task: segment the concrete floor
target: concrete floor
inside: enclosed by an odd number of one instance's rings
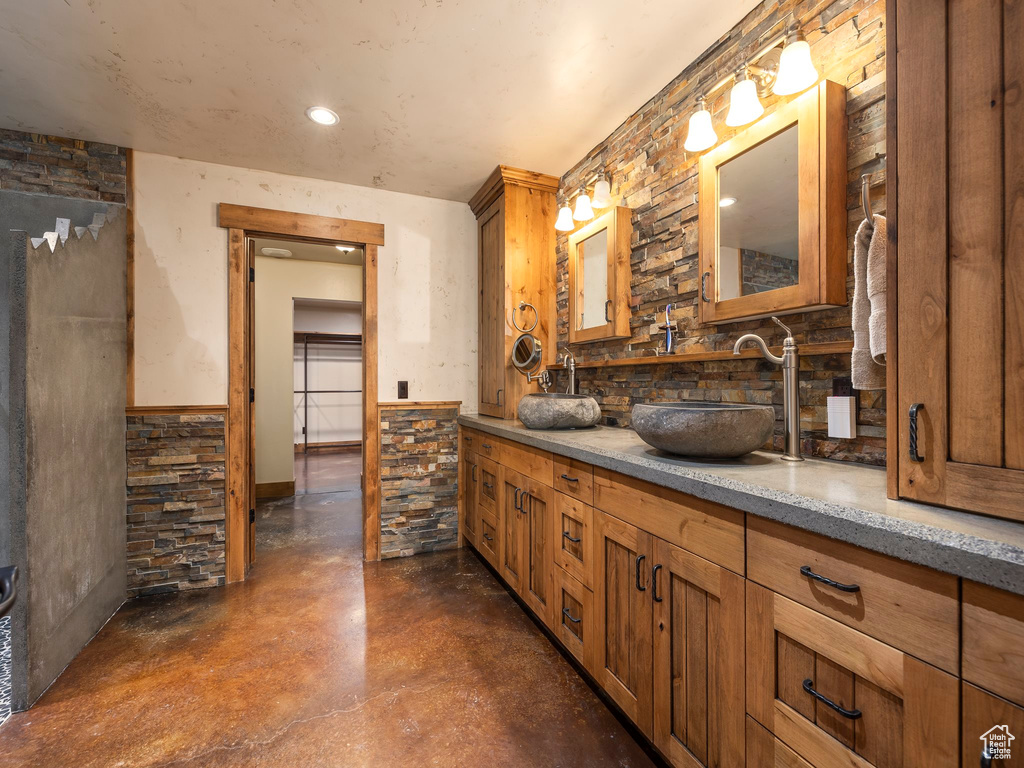
[[[258,564],[246,583],[185,594],[136,599],[122,608],[30,711],[14,715],[0,731],[0,765],[33,767],[290,766],[623,766],[651,765],[649,758],[469,549],[364,565],[360,560],[359,493],[350,492],[292,497],[262,504],[258,512]]]
[[[362,456],[360,451],[347,451],[298,453],[295,454],[295,464],[296,494],[331,492],[360,489]]]

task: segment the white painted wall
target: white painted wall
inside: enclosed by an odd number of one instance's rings
[[[466,204],[337,183],[136,152],[134,160],[136,220],[135,290],[136,304],[136,404],[141,405],[213,405],[227,402],[227,232],[217,226],[217,203],[225,202],[383,223],[387,245],[379,249],[378,275],[379,335],[379,398],[384,401],[397,399],[397,379],[409,380],[411,400],[462,400],[467,411],[476,410],[477,372],[477,254],[475,218]]]
[[[303,422],[308,416],[308,443],[357,442],[361,441],[362,415],[361,393],[353,391],[340,393],[322,393],[308,395],[308,407],[302,394],[294,394],[293,442],[296,446],[304,443]],[[295,341],[293,351],[293,390],[302,389],[304,379],[308,381],[308,388],[312,390],[360,390],[362,383],[362,346],[314,343],[307,344],[308,354],[304,357],[303,343]],[[361,306],[335,301],[328,305],[305,305],[298,300],[294,302],[293,326],[296,331],[344,334],[361,334]]]
[[[288,482],[294,479],[294,426],[293,299],[298,298],[357,301],[361,298],[362,282],[362,268],[358,266],[306,261],[296,261],[256,256],[255,317],[256,406],[255,411],[256,458],[256,483]]]

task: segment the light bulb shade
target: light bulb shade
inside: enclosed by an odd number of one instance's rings
[[[592,207],[597,208],[605,208],[611,205],[610,188],[610,184],[606,177],[602,177],[595,185],[594,190],[594,196],[591,202]]]
[[[730,108],[726,118],[726,125],[733,127],[743,126],[756,120],[763,114],[764,109],[758,98],[756,86],[753,80],[746,79],[736,82],[730,93]]]
[[[700,152],[713,146],[717,141],[717,135],[713,128],[711,114],[707,109],[703,108],[690,116],[687,137],[683,148],[689,152]]]
[[[818,79],[818,73],[813,63],[809,44],[804,40],[797,40],[786,44],[781,53],[777,76],[772,89],[776,95],[788,95],[800,93],[816,83]]]
[[[563,231],[572,231],[575,227],[570,207],[567,204],[562,206],[559,210],[555,226],[556,230]]]
[[[585,192],[581,192],[581,194],[577,197],[575,209],[573,213],[573,218],[577,221],[588,221],[594,218],[594,214],[589,196]]]

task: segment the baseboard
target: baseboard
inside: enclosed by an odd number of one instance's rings
[[[322,442],[308,444],[308,451],[320,453],[343,452],[351,452],[360,450],[362,446],[362,442],[358,440],[354,441]],[[301,442],[294,445],[295,453],[299,454],[303,453],[304,446]]]
[[[256,483],[256,498],[258,499],[286,497],[295,495],[295,480],[291,481],[266,483]]]

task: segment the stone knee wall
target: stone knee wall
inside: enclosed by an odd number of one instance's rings
[[[446,405],[438,406],[402,407],[382,407],[379,412],[381,439],[380,472],[381,478],[381,558],[385,559],[456,547],[458,528],[458,452],[458,406]]]
[[[127,507],[128,593],[132,597],[223,585],[225,581],[225,413],[183,414],[130,414],[127,419]]]

